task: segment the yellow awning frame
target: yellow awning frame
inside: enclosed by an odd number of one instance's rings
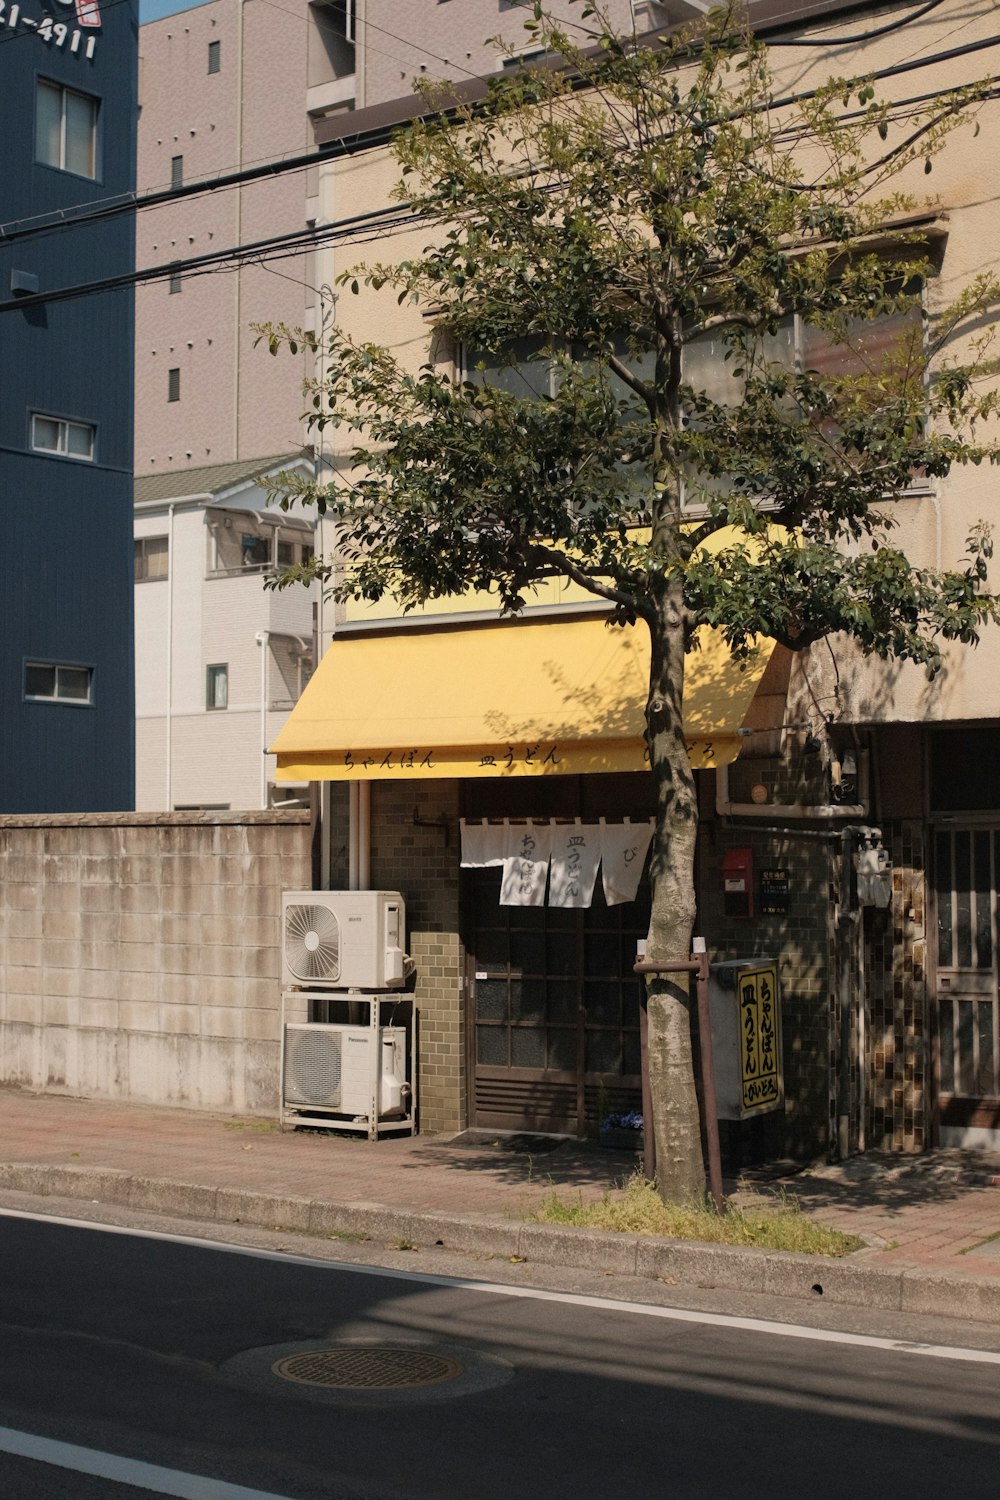
[[[649,765],[643,733],[648,686],[649,646],[645,627],[611,627],[605,618],[575,616],[348,635],[335,638],[273,745],[279,782],[467,778],[638,771]],[[691,765],[696,769],[727,764],[740,753],[739,731],[770,656],[771,642],[762,642],[745,663],[736,663],[719,632],[702,629],[700,648],[688,654],[685,670],[684,719]]]

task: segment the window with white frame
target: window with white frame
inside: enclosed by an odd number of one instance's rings
[[[75,665],[38,661],[27,661],[24,667],[24,697],[31,701],[64,703],[80,706],[89,706],[93,700],[93,668],[89,666]]]
[[[36,85],[36,160],[42,164],[92,179],[97,178],[97,126],[99,102],[96,98],[45,79],[38,79]]]
[[[218,40],[208,42],[208,65],[207,70],[209,74],[218,74],[221,70],[221,42]]]
[[[228,664],[209,664],[206,669],[206,708],[210,711],[224,710],[228,708]]]
[[[313,557],[312,541],[303,541],[294,533],[277,529],[263,521],[256,525],[250,516],[223,512],[209,517],[208,573],[210,577],[231,577],[238,574],[261,573],[274,569],[283,570],[295,564],[305,564]]]
[[[53,417],[41,414],[33,414],[31,421],[31,448],[39,452],[88,461],[93,461],[95,446],[95,427],[91,424]]]
[[[136,538],[134,542],[134,578],[135,582],[161,580],[168,578],[168,536],[157,536],[156,537]]]

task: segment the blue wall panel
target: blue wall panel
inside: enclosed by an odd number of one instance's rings
[[[130,212],[107,215],[87,225],[71,223],[74,213],[127,201],[135,182],[137,19],[135,0],[99,0],[99,26],[80,24],[92,0],[23,0],[12,28],[9,4],[0,17],[0,60],[0,85],[6,136],[4,172],[0,182],[0,217],[7,237],[0,251],[0,812],[89,811],[130,808],[134,798],[134,696],[132,600],[132,433],[134,317],[131,288],[33,304],[11,297],[11,271],[35,276],[42,296],[74,285],[129,273],[134,267],[134,226]],[[40,77],[98,101],[97,174],[93,180],[36,161],[35,98]],[[93,702],[86,707],[24,700],[24,666],[27,659],[93,668]],[[92,461],[46,455],[31,450],[32,412],[86,423],[96,431]]]

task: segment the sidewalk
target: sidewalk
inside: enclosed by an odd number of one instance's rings
[[[708,1247],[523,1223],[524,1215],[548,1190],[597,1196],[629,1171],[632,1158],[588,1143],[472,1132],[457,1137],[425,1136],[369,1142],[329,1132],[280,1132],[269,1122],[0,1089],[0,1190],[106,1200],[196,1218],[389,1240],[402,1239],[485,1255],[499,1254],[678,1280],[803,1296],[821,1291],[830,1300],[934,1312],[1000,1323],[1000,1157],[942,1150],[916,1159],[874,1154],[837,1166],[820,1165],[779,1178],[759,1173],[742,1185],[726,1184],[741,1203],[777,1189],[798,1199],[804,1211],[818,1221],[865,1237],[867,1247],[845,1261]]]

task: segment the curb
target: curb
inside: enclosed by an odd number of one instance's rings
[[[878,1267],[857,1258],[834,1259],[797,1253],[746,1249],[517,1221],[484,1215],[396,1209],[379,1203],[334,1202],[134,1175],[124,1170],[29,1163],[1,1163],[0,1189],[33,1195],[87,1199],[139,1210],[220,1223],[236,1223],[324,1236],[339,1235],[364,1240],[598,1271],[687,1286],[756,1293],[785,1298],[951,1318],[1000,1325],[1000,1281],[906,1266]]]

